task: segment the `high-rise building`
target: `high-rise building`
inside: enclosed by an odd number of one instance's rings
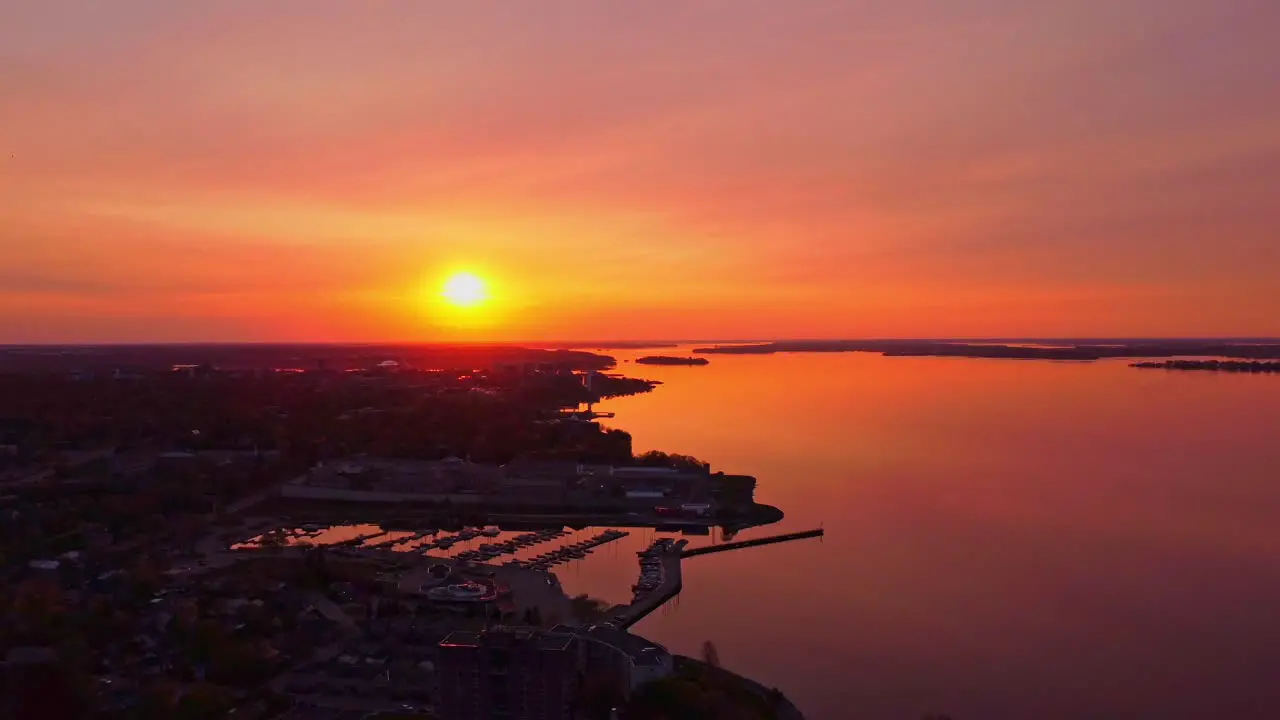
[[[443,720],[571,720],[578,683],[578,639],[568,634],[552,634],[530,629],[498,629],[484,632],[458,631],[452,633],[440,643],[436,673],[436,713]]]

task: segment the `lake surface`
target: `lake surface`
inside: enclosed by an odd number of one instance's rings
[[[609,401],[599,408],[618,413],[612,424],[633,433],[636,451],[658,449],[695,455],[719,469],[758,476],[758,498],[786,511],[784,522],[741,536],[824,527],[827,537],[699,557],[686,560],[684,590],[677,600],[634,629],[680,653],[698,655],[704,640],[714,641],[724,666],[781,689],[813,720],[859,718],[916,720],[928,712],[945,712],[960,720],[1015,718],[1280,718],[1280,377],[1132,369],[1124,362],[1075,363],[951,358],[886,358],[865,353],[714,356],[706,367],[620,366],[622,372],[664,381],[654,393]],[[566,589],[625,602],[637,570],[632,550],[652,538],[641,531],[557,572]],[[609,351],[621,359],[651,352]]]

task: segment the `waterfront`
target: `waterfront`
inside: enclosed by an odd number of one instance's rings
[[[1280,451],[1270,438],[1280,423],[1280,385],[1270,377],[1148,372],[1119,361],[1083,363],[832,355],[723,356],[710,367],[619,367],[665,382],[653,393],[606,402],[617,426],[634,433],[636,452],[655,449],[699,456],[720,469],[749,471],[759,477],[758,498],[786,511],[783,522],[743,531],[735,540],[824,527],[825,538],[691,557],[682,564],[683,591],[632,628],[638,634],[694,657],[710,639],[725,667],[784,691],[809,718],[915,718],[941,711],[958,718],[1197,717],[1270,718],[1280,626],[1272,609],[1280,598],[1274,560],[1280,547],[1270,527],[1280,507]],[[632,527],[631,533],[550,568],[570,596],[583,592],[614,605],[630,602],[637,572],[636,553],[659,537],[684,538],[692,549],[726,541],[722,533],[682,535]],[[427,535],[356,525],[311,533],[313,541],[327,543],[367,537],[364,543],[453,557],[527,536],[528,529],[472,534],[440,547],[455,531]],[[588,527],[555,535],[491,561],[524,560],[596,537],[605,527]]]
[[[1280,541],[1272,526],[1280,508],[1279,383],[1270,377],[1140,371],[1121,362],[1073,363],[945,358],[886,358],[862,353],[717,357],[709,367],[620,366],[621,370],[665,382],[655,392],[602,403],[635,438],[635,448],[687,453],[759,477],[758,499],[784,509],[785,521],[740,536],[826,527],[826,538],[710,555],[686,561],[682,595],[634,628],[637,633],[696,657],[704,640],[713,640],[726,667],[783,690],[809,718],[913,718],[944,711],[958,718],[1200,717],[1269,718],[1280,697],[1272,680],[1280,669],[1280,574],[1275,573]],[[621,600],[636,572],[631,547],[648,541],[640,533],[557,571],[566,590]]]

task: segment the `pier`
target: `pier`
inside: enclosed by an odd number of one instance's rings
[[[686,558],[700,555],[770,544],[823,536],[825,531],[821,528],[810,530],[731,542],[695,548],[682,551],[681,556]]]

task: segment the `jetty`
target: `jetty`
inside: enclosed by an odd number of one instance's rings
[[[757,546],[784,542],[815,537],[821,537],[825,534],[822,528],[810,530],[730,542],[684,550],[680,554],[684,558]]]

